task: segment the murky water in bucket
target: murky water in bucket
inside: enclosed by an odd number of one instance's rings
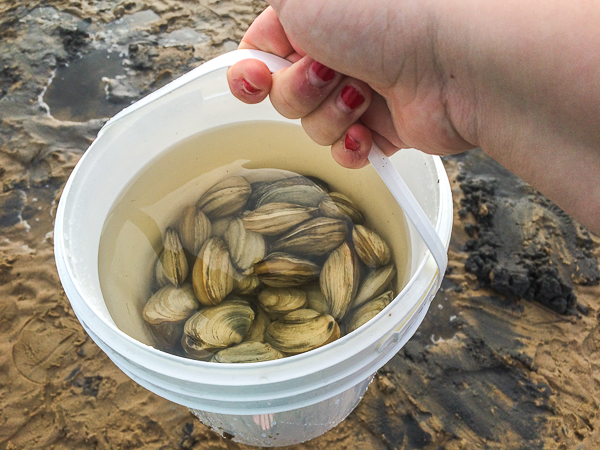
[[[347,194],[365,214],[365,226],[379,234],[390,246],[398,275],[392,289],[398,294],[407,279],[409,257],[406,231],[401,210],[398,206],[390,208],[389,198],[384,195],[374,196],[369,193],[371,181],[367,171],[355,171],[351,179],[343,172],[328,177],[310,162],[310,154],[313,149],[305,149],[302,128],[281,124],[253,122],[248,124],[225,127],[179,144],[152,163],[132,183],[115,205],[105,224],[100,246],[99,263],[100,280],[106,303],[117,326],[138,340],[155,345],[151,332],[142,318],[142,309],[154,292],[154,269],[156,260],[162,249],[163,236],[166,229],[178,221],[184,208],[195,203],[201,195],[219,181],[235,175],[246,176],[252,183],[254,174],[261,173],[267,168],[272,169],[274,179],[281,178],[281,169],[309,176],[323,177],[333,190]],[[200,152],[199,145],[204,149],[223,149],[219,151]],[[292,158],[288,155],[301,155]]]

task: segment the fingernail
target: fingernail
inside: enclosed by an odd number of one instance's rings
[[[314,86],[319,88],[324,86],[330,82],[335,76],[335,71],[324,65],[314,60],[309,70],[308,75],[309,83]]]
[[[359,150],[360,146],[360,143],[353,138],[348,134],[347,133],[344,141],[344,145],[346,149],[351,151],[355,151]]]
[[[357,108],[365,102],[365,98],[360,91],[352,86],[349,85],[344,87],[340,94],[340,98],[343,105],[340,105],[341,109],[347,112],[352,112]]]
[[[242,87],[243,89],[247,94],[254,95],[262,91],[258,88],[249,83],[246,79],[242,78]]]

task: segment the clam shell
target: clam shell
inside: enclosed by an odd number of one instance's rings
[[[165,350],[173,349],[180,340],[183,333],[184,321],[180,321],[178,322],[163,322],[156,325],[150,325],[150,329],[154,338],[160,349]]]
[[[269,254],[262,262],[255,264],[254,269],[255,273],[264,284],[274,287],[292,287],[302,285],[318,279],[320,271],[320,267],[310,261],[296,257],[286,253],[280,252]]]
[[[331,314],[331,310],[325,296],[322,292],[319,283],[312,283],[309,285],[302,288],[306,291],[307,297],[307,308],[314,310],[322,314]]]
[[[245,178],[240,176],[234,176],[223,180],[215,185],[202,195],[196,205],[200,209],[212,220],[232,215],[238,214],[242,210],[248,199],[252,191],[251,186]]]
[[[387,264],[390,260],[391,254],[390,248],[387,244],[379,235],[365,227],[360,225],[355,225],[352,231],[352,237],[355,250],[358,256],[365,265],[374,268]]]
[[[336,332],[337,324],[332,316],[320,314],[315,311],[307,309],[302,309],[290,313],[278,320],[274,322],[268,327],[266,335],[266,341],[276,349],[283,353],[290,355],[302,353],[319,347],[328,342],[332,335]]]
[[[242,343],[222,350],[215,354],[211,361],[221,363],[249,363],[273,360],[282,358],[285,356],[268,344],[259,342],[244,342]]]
[[[182,213],[178,228],[179,234],[183,248],[195,259],[197,256],[205,240],[209,238],[211,234],[211,222],[205,214],[194,206],[188,206]]]
[[[260,306],[256,306],[255,317],[250,327],[243,340],[245,342],[249,341],[253,341],[264,342],[265,338],[265,333],[271,321],[265,311]]]
[[[224,236],[224,239],[229,249],[231,259],[235,266],[244,273],[248,272],[254,264],[260,261],[265,257],[266,251],[266,245],[264,237],[260,234],[255,232],[246,230],[241,218],[237,217],[231,221]]]
[[[262,290],[264,286],[260,279],[256,274],[244,275],[238,272],[234,274],[234,279],[233,288],[232,292],[239,294],[246,295],[253,295],[257,294]]]
[[[176,286],[181,285],[188,275],[189,268],[186,256],[177,233],[173,228],[167,228],[163,240],[163,250],[160,255],[155,268],[155,273],[157,284],[162,287],[170,283]]]
[[[207,361],[211,359],[214,354],[215,349],[207,347],[202,343],[197,342],[192,339],[184,334],[182,335],[181,341],[181,345],[184,351],[185,355],[193,359],[202,360]]]
[[[287,203],[268,203],[254,210],[244,214],[242,218],[244,226],[247,230],[255,231],[264,235],[277,235],[288,231],[297,225],[317,215],[319,209],[312,207],[308,207]]]
[[[341,219],[349,218],[355,224],[363,224],[365,220],[364,215],[350,198],[338,192],[330,192],[326,198],[319,204],[319,210],[324,216]]]
[[[351,312],[344,324],[345,332],[347,334],[355,330],[369,321],[390,304],[394,297],[393,291],[390,290],[385,292],[379,296],[367,302]]]
[[[267,287],[258,296],[258,301],[267,313],[276,314],[286,314],[295,310],[301,309],[305,307],[307,303],[307,295],[305,291],[297,288],[283,288]]]
[[[341,336],[341,330],[339,325],[336,321],[334,324],[333,330],[329,338],[323,345],[326,345],[340,338]]]
[[[203,351],[211,351],[215,349],[222,348],[242,342],[251,325],[255,315],[248,302],[240,300],[230,300],[216,306],[205,308],[193,315],[185,322],[184,331],[184,339],[182,343],[187,353],[186,346],[197,352],[196,356]]]
[[[341,320],[348,309],[354,298],[357,291],[360,275],[360,269],[358,260],[354,252],[348,244],[345,242],[331,253],[324,265],[320,275],[320,287],[327,300],[332,316],[337,320]]]
[[[192,281],[195,294],[200,303],[204,305],[211,306],[219,304],[233,289],[233,283],[235,271],[231,263],[225,242],[219,238],[209,238],[204,244],[200,251],[193,268],[192,275]]]
[[[272,203],[290,203],[305,206],[316,207],[326,194],[324,190],[305,177],[301,176],[297,176],[270,182],[262,182],[256,185],[249,199],[248,204],[249,209],[255,209],[265,204]]]
[[[329,184],[323,180],[315,176],[307,176],[304,178],[306,178],[311,181],[318,186],[325,192],[327,193],[331,192],[331,190]]]
[[[323,255],[328,253],[339,246],[345,240],[348,230],[347,223],[343,220],[326,217],[318,217],[304,222],[282,236],[276,241],[272,245],[270,249],[275,252],[286,252],[310,255]]]
[[[351,308],[356,308],[362,305],[368,301],[382,294],[388,287],[396,273],[396,266],[392,263],[385,266],[380,267],[368,273],[361,283],[359,289],[353,302]]]
[[[231,221],[233,220],[234,216],[228,216],[212,221],[211,233],[211,237],[218,237],[223,238],[228,228]]]
[[[153,295],[145,305],[142,313],[144,320],[150,324],[155,325],[165,322],[178,322],[186,319],[194,313],[200,306],[196,298],[190,283],[184,283],[180,288],[170,285],[163,287]]]

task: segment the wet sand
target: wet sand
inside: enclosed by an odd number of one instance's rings
[[[221,438],[194,419],[186,408],[165,401],[129,380],[88,338],[73,313],[58,280],[53,257],[53,216],[62,187],[71,171],[106,119],[120,109],[214,56],[233,49],[264,3],[259,1],[126,1],[9,0],[0,3],[0,322],[0,449],[92,449],[133,448],[234,449],[249,448]],[[344,422],[323,436],[293,449],[600,449],[600,296],[598,263],[600,240],[570,219],[553,204],[477,151],[445,160],[454,194],[455,214],[447,277],[418,333],[378,374],[362,402]]]

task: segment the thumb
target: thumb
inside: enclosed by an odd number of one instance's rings
[[[279,11],[282,5],[285,1],[286,0],[267,0],[267,3],[277,12]]]
[[[380,5],[382,0],[332,0],[328,1],[318,0],[267,0],[274,10],[290,41],[307,54],[321,63],[339,72],[369,82],[377,82],[374,76],[378,71],[373,69],[381,66],[383,47],[381,43],[380,33],[371,32],[374,28],[380,32],[385,24],[379,22],[388,16],[380,9],[387,4]]]

